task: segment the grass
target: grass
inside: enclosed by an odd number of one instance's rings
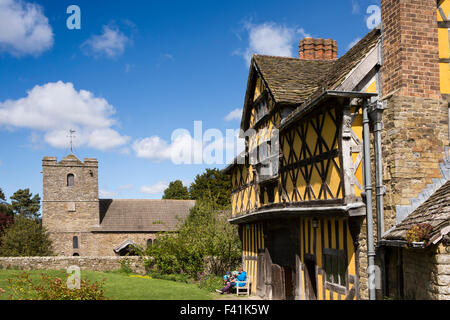
[[[84,271],[81,271],[82,279],[90,280],[92,282],[105,280],[104,286],[106,295],[109,299],[120,300],[210,300],[215,296],[208,291],[200,288],[194,284],[185,283],[158,279],[148,279],[137,277],[131,277],[124,273],[118,272],[108,272]],[[8,283],[7,279],[20,274],[25,271],[18,270],[0,270],[0,288],[3,288],[6,292],[0,295],[0,300],[7,300],[9,297]],[[63,271],[33,270],[28,272],[33,280],[39,280],[41,273],[66,280],[67,274]]]

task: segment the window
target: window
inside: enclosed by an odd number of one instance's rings
[[[153,243],[153,240],[152,239],[148,239],[147,242],[147,248],[151,247]]]
[[[73,239],[73,249],[78,249],[79,247],[78,241],[78,237],[76,236],[74,236]]]
[[[70,186],[74,186],[74,175],[72,174],[68,174],[67,177],[67,186],[72,187]]]
[[[344,250],[328,249],[324,249],[323,263],[326,274],[326,280],[327,282],[343,286],[346,286],[346,278],[347,266],[345,254]]]
[[[268,114],[268,107],[267,102],[265,98],[262,98],[260,102],[256,104],[255,108],[256,118],[256,122],[257,122],[261,119],[267,114]]]
[[[279,153],[278,136],[273,136],[276,138],[267,141],[263,141],[258,147],[257,158],[257,163],[256,167],[257,173],[257,181],[261,182],[272,179],[278,176]]]

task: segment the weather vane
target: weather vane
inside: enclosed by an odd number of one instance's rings
[[[72,154],[73,152],[73,138],[75,138],[75,135],[73,135],[76,131],[71,129],[70,128],[69,133],[68,137],[70,138],[70,150]]]

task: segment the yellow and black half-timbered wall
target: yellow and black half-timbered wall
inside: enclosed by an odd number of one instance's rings
[[[358,236],[365,211],[361,196],[363,190],[362,153],[362,124],[361,107],[364,100],[370,98],[371,94],[355,93],[326,92],[299,112],[294,112],[282,123],[277,121],[277,113],[269,114],[266,125],[276,127],[279,135],[279,152],[275,160],[267,161],[272,166],[271,161],[277,161],[269,175],[261,178],[258,173],[258,162],[251,159],[252,153],[250,147],[247,156],[241,154],[241,164],[235,164],[226,168],[232,179],[232,196],[233,218],[229,221],[239,224],[243,248],[243,263],[251,281],[252,293],[271,299],[356,299],[358,295],[358,264],[356,252],[358,244],[354,241]],[[269,138],[256,135],[247,141],[247,147],[255,145],[259,141],[267,141]]]
[[[246,148],[224,171],[231,176],[232,194],[231,198],[232,214],[231,223],[238,224],[243,248],[243,266],[249,275],[252,293],[268,299],[359,299],[359,236],[366,212],[366,207],[362,198],[364,190],[363,171],[363,129],[362,108],[378,93],[378,46],[379,30],[374,30],[344,56],[336,61],[318,61],[255,55],[252,59],[244,104],[241,126]],[[329,81],[328,90],[316,83]],[[329,74],[329,79],[319,80]]]

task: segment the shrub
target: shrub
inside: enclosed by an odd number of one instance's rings
[[[428,241],[433,228],[430,224],[424,223],[422,224],[417,224],[413,226],[407,231],[406,236],[406,241],[410,244],[413,242]]]
[[[122,259],[120,262],[120,272],[122,272],[128,274],[132,273],[133,271],[130,265],[130,261],[126,260],[127,259]]]
[[[164,233],[158,235],[156,243],[147,249],[147,256],[153,257],[153,261],[148,260],[145,262],[147,270],[151,267],[164,274],[181,273],[188,273],[193,279],[198,279],[198,274],[203,272],[207,269],[213,273],[219,275],[225,273],[226,271],[234,268],[241,258],[240,247],[240,241],[238,236],[237,227],[230,224],[227,220],[228,216],[226,211],[218,211],[215,203],[205,200],[198,200],[184,224],[180,227],[177,234]]]
[[[81,279],[80,284],[80,289],[68,289],[66,282],[57,277],[53,278],[42,274],[39,283],[35,283],[31,278],[29,273],[24,272],[12,279],[8,279],[9,287],[11,292],[10,296],[10,300],[106,300],[104,293],[104,281],[91,283],[90,281]]]

